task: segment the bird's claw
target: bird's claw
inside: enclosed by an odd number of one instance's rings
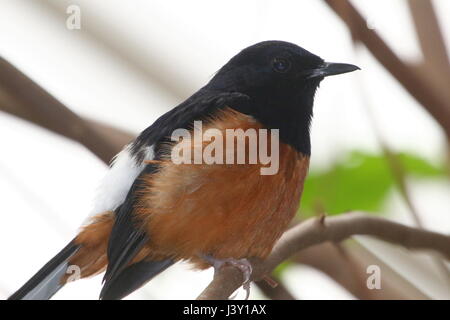
[[[252,267],[250,263],[247,259],[235,259],[231,258],[223,259],[217,259],[210,256],[203,256],[204,259],[213,266],[216,272],[225,265],[228,264],[239,269],[242,272],[243,278],[242,288],[246,291],[246,295],[245,300],[248,300],[250,293],[250,285],[251,281]]]

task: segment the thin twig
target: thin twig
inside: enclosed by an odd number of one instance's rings
[[[303,250],[295,254],[291,260],[292,262],[307,265],[322,272],[335,281],[358,299],[365,300],[427,300],[431,298],[426,295],[402,275],[398,273],[385,263],[369,251],[354,238],[353,241],[342,244],[346,251],[345,258],[333,243],[323,243]],[[372,290],[367,287],[366,280],[368,276],[366,268],[371,265],[379,266],[382,271],[382,282],[381,289],[377,290]]]
[[[434,118],[441,126],[446,134],[448,141],[450,141],[450,99],[445,99],[449,91],[443,92],[437,88],[418,72],[416,67],[407,64],[399,58],[396,54],[374,30],[368,28],[364,18],[348,0],[324,0],[338,15],[348,26],[354,39],[363,43],[372,54],[398,81]]]
[[[421,217],[415,204],[411,196],[407,180],[407,174],[403,165],[396,154],[392,150],[387,141],[382,137],[381,130],[371,109],[371,104],[367,96],[363,81],[358,81],[359,89],[365,110],[368,114],[369,120],[387,163],[390,170],[396,186],[407,207],[412,218],[418,228],[424,229],[424,226]],[[438,256],[433,256],[432,259],[450,286],[450,273],[444,262]],[[357,44],[355,41],[354,44],[355,52],[357,52]]]
[[[259,288],[264,294],[265,295],[272,300],[295,300],[295,298],[292,294],[283,284],[278,282],[276,286],[274,287],[268,283],[265,279],[258,281],[256,284]]]
[[[447,85],[450,81],[450,62],[446,47],[445,42],[432,1],[414,0],[409,0],[408,3],[410,11],[412,16],[424,59],[424,68],[434,77],[430,77],[430,79],[434,79],[434,84],[445,86],[444,90],[447,91],[448,85]]]

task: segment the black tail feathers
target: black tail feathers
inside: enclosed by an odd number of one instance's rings
[[[75,254],[79,247],[79,246],[72,241],[46,264],[29,280],[24,285],[8,298],[8,300],[44,300],[49,299],[60,289],[65,285],[61,282],[62,278],[66,273],[68,266],[68,261],[73,254]]]

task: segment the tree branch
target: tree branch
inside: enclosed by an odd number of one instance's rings
[[[446,90],[440,90],[428,81],[428,77],[424,77],[415,66],[411,66],[402,61],[374,30],[369,29],[364,18],[348,0],[324,0],[346,24],[350,30],[354,39],[364,44],[371,53],[414,98],[429,112],[445,131],[448,141],[450,141],[450,91]]]
[[[280,280],[271,280],[276,282],[276,286],[272,286],[264,279],[256,282],[255,283],[265,296],[269,298],[271,300],[295,300],[295,298],[292,294]]]
[[[74,113],[55,98],[0,56],[0,110],[13,114],[64,136],[79,142],[105,162],[108,163],[115,154],[121,149],[112,138],[101,131],[106,129],[106,127],[101,130],[94,128],[90,124]]]
[[[250,259],[253,266],[252,280],[259,280],[266,274],[270,274],[275,267],[298,251],[326,241],[339,242],[354,235],[369,235],[412,249],[427,249],[434,250],[442,254],[445,258],[450,259],[450,236],[440,234],[409,227],[381,218],[364,215],[360,213],[351,213],[329,218],[324,220],[315,218],[310,219],[287,231],[275,245],[272,252],[266,260]],[[220,269],[214,276],[213,280],[199,296],[198,300],[215,299],[227,299],[242,283],[242,273],[236,268],[228,266]]]
[[[365,300],[428,300],[430,298],[401,275],[355,240],[350,243],[345,243],[342,247],[345,253],[344,255],[334,243],[327,242],[304,249],[294,255],[291,260],[295,263],[307,265],[316,269],[324,273],[344,288],[358,299]],[[382,271],[383,277],[382,286],[380,290],[370,290],[367,286],[365,282],[367,278],[367,267],[371,265],[378,265]]]
[[[432,1],[414,0],[409,0],[408,3],[424,58],[425,64],[436,70],[436,76],[442,81],[446,80],[447,84],[450,79],[450,62],[446,47],[444,38],[438,20]]]

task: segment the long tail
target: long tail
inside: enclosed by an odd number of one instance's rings
[[[80,246],[73,241],[72,241],[46,264],[28,281],[24,285],[8,298],[8,300],[42,300],[49,299],[60,289],[64,286],[65,282],[64,280],[69,263],[70,258],[77,252]]]
[[[40,300],[49,299],[69,281],[71,276],[69,267],[73,266],[78,268],[80,278],[86,278],[105,271],[108,262],[107,253],[107,248],[110,235],[114,220],[114,216],[112,212],[107,212],[93,218],[93,222],[83,228],[74,240],[73,240],[52,259],[16,292],[8,298],[11,300]],[[158,261],[137,261],[128,266],[104,286],[100,296],[101,299],[121,299],[143,285],[148,281],[174,263],[171,259],[163,259]]]
[[[106,268],[107,262],[107,256],[106,252],[109,236],[113,225],[114,217],[112,212],[106,212],[93,218],[92,223],[85,226],[75,238],[28,281],[19,290],[9,297],[9,300],[17,300],[21,299],[32,300],[40,300],[49,299],[70,280],[74,276],[78,276],[84,278],[100,273]],[[77,267],[74,270],[68,269],[71,266]],[[73,272],[79,272],[78,275]]]

